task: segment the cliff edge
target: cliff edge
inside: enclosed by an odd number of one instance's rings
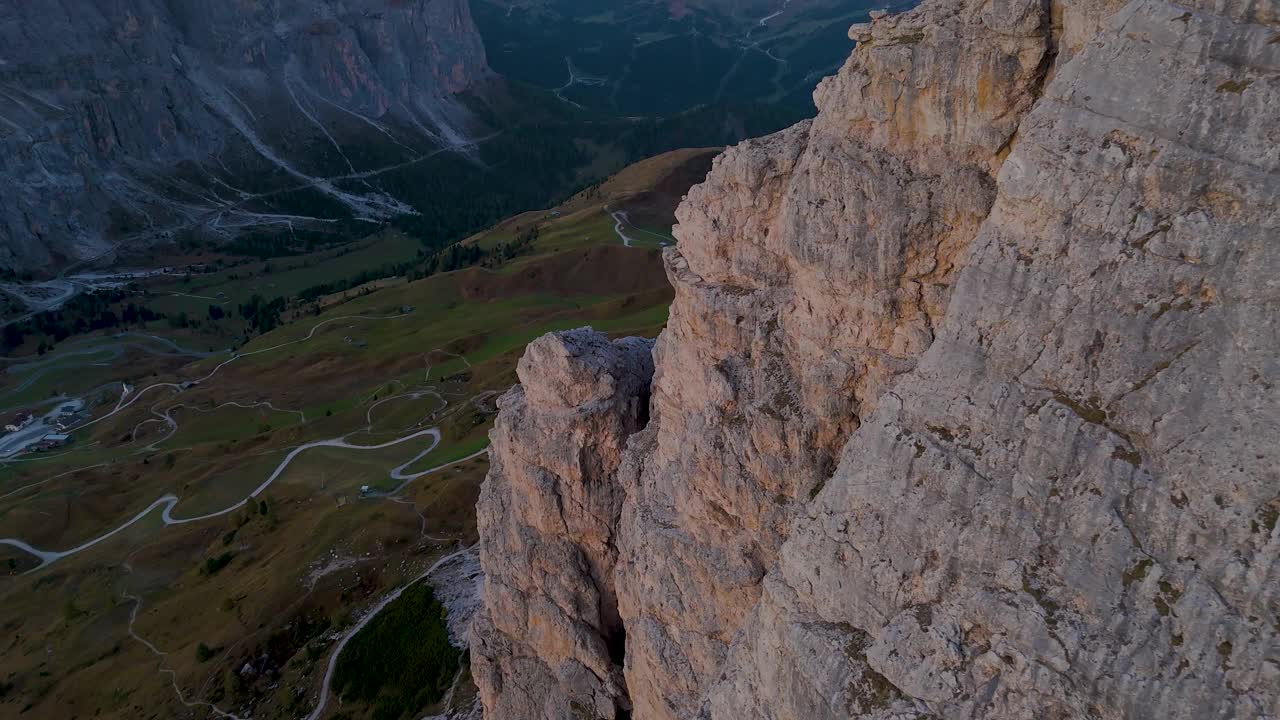
[[[858,45],[847,65],[817,90],[817,119],[727,151],[679,209],[678,246],[665,254],[676,298],[653,363],[608,361],[623,392],[603,401],[597,373],[571,372],[538,400],[505,405],[481,511],[488,583],[489,615],[510,614],[502,586],[524,583],[523,607],[552,606],[566,622],[531,622],[473,650],[488,717],[780,718],[1265,718],[1280,715],[1280,472],[1280,358],[1280,209],[1280,3],[1266,2],[935,0],[850,30]],[[606,457],[564,477],[561,504],[512,543],[516,505],[491,500],[528,486],[505,468],[541,466],[570,451]],[[535,547],[573,545],[575,562],[545,563]],[[581,331],[542,343],[616,347]],[[515,667],[538,664],[588,673],[521,673]],[[650,396],[648,413],[636,410],[631,399]]]

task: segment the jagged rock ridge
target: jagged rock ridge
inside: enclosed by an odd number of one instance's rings
[[[1279,465],[1280,382],[1280,247],[1276,246],[1280,190],[1280,4],[1143,1],[1062,2],[938,0],[851,30],[859,44],[846,67],[818,90],[818,119],[727,152],[680,210],[679,245],[665,256],[676,293],[670,324],[656,345],[650,421],[592,483],[621,505],[612,534],[618,544],[611,588],[625,632],[624,686],[596,705],[580,703],[584,687],[532,680],[515,691],[504,673],[479,676],[490,718],[549,717],[575,701],[593,717],[682,718],[912,717],[1265,718],[1280,714]],[[545,417],[537,432],[495,436],[494,459],[536,466],[547,438],[578,437],[601,418],[567,409]],[[540,648],[581,640],[577,630],[502,648],[521,662],[546,661]],[[548,566],[508,555],[501,562],[504,584],[544,578]],[[613,683],[619,669],[600,655],[595,677]],[[495,471],[487,494],[512,483]],[[523,601],[564,606],[554,594]]]

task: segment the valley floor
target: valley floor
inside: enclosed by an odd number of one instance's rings
[[[476,601],[456,588],[476,584],[474,503],[488,465],[486,449],[497,397],[514,383],[514,367],[526,343],[548,331],[590,325],[609,333],[655,335],[665,322],[671,291],[659,260],[678,196],[704,172],[714,151],[697,151],[639,165],[551,211],[521,215],[463,244],[493,248],[537,226],[531,249],[507,262],[337,293],[235,350],[194,349],[192,332],[94,334],[60,344],[52,354],[9,359],[0,383],[0,406],[60,417],[69,407],[65,445],[37,450],[25,435],[0,446],[0,626],[0,713],[34,718],[101,717],[366,717],[399,690],[388,686],[366,701],[329,688],[343,648],[418,580],[444,583],[437,596],[458,616]],[[425,699],[431,712],[465,714],[474,708],[474,692],[464,662],[445,696]],[[190,286],[189,296],[225,297],[236,291]],[[40,439],[56,430],[37,420],[29,435]]]

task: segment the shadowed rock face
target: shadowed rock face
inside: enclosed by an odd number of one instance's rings
[[[26,270],[92,258],[109,251],[121,240],[142,246],[196,226],[227,234],[238,227],[289,222],[257,196],[307,187],[308,202],[357,217],[382,218],[405,209],[400,202],[353,180],[322,180],[376,167],[381,146],[403,159],[468,140],[468,119],[451,97],[489,76],[483,49],[464,0],[245,0],[181,3],[158,0],[52,0],[48,2],[8,2],[0,22],[0,200],[0,265]],[[292,219],[305,223],[306,211],[294,209]]]
[[[1276,3],[938,1],[852,29],[859,45],[842,72],[819,87],[816,120],[728,151],[680,209],[679,245],[665,254],[676,297],[668,327],[656,344],[651,423],[629,439],[616,471],[622,489],[613,590],[626,634],[625,691],[636,718],[1268,718],[1280,713],[1280,499],[1276,437],[1280,436],[1280,290],[1277,132],[1280,7]],[[547,429],[507,440],[535,464]],[[563,698],[556,686],[535,684],[524,691]],[[504,572],[520,577],[519,560],[505,559]],[[487,705],[498,719],[522,715]]]

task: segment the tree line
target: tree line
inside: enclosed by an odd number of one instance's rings
[[[132,302],[121,304],[130,293],[122,289],[106,289],[79,294],[69,300],[59,309],[37,313],[27,320],[5,326],[0,342],[7,353],[20,347],[30,338],[40,337],[39,353],[44,354],[56,343],[74,335],[83,334],[103,329],[140,327],[157,320],[163,319],[167,316]],[[131,286],[130,290],[136,292],[138,288]]]

